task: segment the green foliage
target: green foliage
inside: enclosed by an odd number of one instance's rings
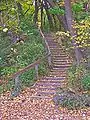
[[[1,70],[1,75],[4,76],[9,76],[15,72],[17,72],[18,68],[14,67],[10,66],[12,67],[2,67]]]
[[[13,80],[9,80],[7,84],[3,85],[0,85],[0,94],[1,94],[7,91],[11,91],[14,87],[14,81]]]
[[[85,108],[86,107],[90,107],[90,94],[85,93],[83,94],[76,93],[70,90],[71,89],[63,88],[58,88],[57,93],[54,97],[53,100],[56,105],[60,106],[65,107],[71,110],[72,108],[72,110],[77,109]]]
[[[65,10],[61,8],[60,8],[57,6],[53,7],[55,8],[50,8],[49,11],[51,14],[58,15],[56,14],[60,15],[64,15],[65,14]]]
[[[27,86],[29,87],[35,83],[35,70],[33,69],[31,70],[29,70],[21,75],[20,78],[22,85]]]
[[[83,4],[79,3],[74,3],[72,6],[73,13],[74,12],[81,12],[83,9]]]
[[[43,57],[45,55],[44,42],[41,41],[43,41],[40,35],[38,30],[37,29],[30,20],[32,18],[28,18],[26,21],[26,19],[22,19],[20,26],[21,28],[21,32],[22,30],[21,34],[23,34],[24,33],[26,37],[24,40],[23,36],[21,41],[16,43],[9,47],[6,46],[8,46],[8,42],[9,40],[6,36],[5,40],[2,40],[5,42],[1,42],[4,44],[2,48],[5,49],[4,47],[8,47],[7,48],[5,51],[4,50],[0,56],[0,59],[1,63],[0,63],[2,66],[4,65],[4,67],[0,67],[0,77],[6,79],[8,79],[9,76],[14,73],[28,65],[32,63],[38,59]],[[36,79],[35,76],[35,71],[36,70],[32,69],[26,72],[21,75],[20,76],[20,80],[21,80],[23,85],[25,86],[29,86],[33,85]],[[42,75],[46,74],[46,63],[43,61],[41,65],[39,67],[39,74]],[[3,91],[3,87],[1,85],[0,87],[2,90],[0,91]],[[5,67],[5,66],[8,66],[9,67]],[[10,83],[9,87],[11,85]]]
[[[78,66],[74,65],[68,70],[68,86],[73,89],[77,91],[80,91],[82,89],[81,80],[82,78],[86,73],[87,72],[85,68],[82,66],[81,65],[77,67]]]
[[[86,90],[90,91],[90,75],[86,75],[82,78],[81,82],[84,90]]]

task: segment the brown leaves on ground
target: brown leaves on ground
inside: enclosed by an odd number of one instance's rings
[[[1,95],[0,100],[0,120],[90,120],[90,109],[86,110],[77,110],[79,111],[73,110],[75,111],[70,110],[70,111],[65,108],[58,108],[53,104],[52,99],[48,99],[42,98],[44,99],[37,98],[33,98],[30,96],[35,96],[35,92],[36,93],[34,89],[26,88],[28,89],[26,89],[17,97],[12,100],[11,100],[9,96],[10,94],[8,91],[5,95]]]

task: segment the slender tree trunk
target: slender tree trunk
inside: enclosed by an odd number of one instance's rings
[[[49,23],[51,30],[53,27],[53,21],[51,16],[48,10],[48,6],[47,1],[44,0],[44,4],[46,4],[44,6],[47,16]]]
[[[38,18],[38,0],[35,0],[35,9],[34,20],[35,26],[37,24]]]
[[[41,28],[43,31],[43,0],[41,2]]]
[[[72,11],[71,8],[71,0],[64,0],[65,4],[65,6],[66,17],[68,28],[72,37],[73,37],[72,44],[74,46],[76,59],[77,63],[78,66],[80,64],[81,54],[77,45],[74,38],[75,38],[76,34],[75,28],[74,30],[72,25],[73,25]]]
[[[61,25],[62,23],[63,26],[65,31],[69,30],[68,29],[67,22],[66,21],[66,17],[62,15],[56,15]],[[52,8],[56,6],[55,2],[52,1],[54,0],[45,0],[43,1],[47,1]]]
[[[56,16],[55,15],[51,15],[53,16],[54,24],[54,29],[57,30],[58,29],[57,25]]]
[[[18,10],[19,16],[19,18],[20,20],[22,15],[23,17],[23,13],[22,6],[18,1],[17,3]]]

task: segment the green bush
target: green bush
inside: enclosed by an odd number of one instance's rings
[[[0,78],[4,79],[8,79],[8,75],[9,76],[14,73],[21,69],[22,69],[28,65],[45,56],[44,42],[43,41],[41,37],[37,28],[32,24],[31,24],[29,20],[28,19],[26,20],[22,20],[21,25],[21,29],[22,33],[24,33],[27,37],[26,39],[20,42],[14,44],[7,49],[3,52],[2,53],[1,55],[0,53],[0,62],[1,62],[0,64],[4,67],[0,67]],[[33,69],[30,70],[20,75],[20,79],[23,85],[26,86],[30,86],[34,84],[35,80],[35,70]],[[46,74],[47,69],[46,66],[46,62],[43,61],[39,66],[39,74],[42,75]],[[5,42],[3,39],[3,43],[4,41],[5,43],[3,47],[4,50],[8,45],[8,42],[6,44],[6,41],[11,41],[7,38],[6,37]],[[8,84],[10,86],[11,84],[8,83],[7,86]],[[3,89],[2,86],[1,87],[0,85],[1,89]]]
[[[68,87],[70,87],[77,91],[77,90],[81,90],[82,88],[81,81],[82,77],[86,74],[86,69],[82,66],[81,65],[79,66],[74,65],[68,70],[67,74],[68,78]]]
[[[86,90],[90,91],[90,75],[86,75],[86,77],[85,75],[81,81],[83,89]]]
[[[60,88],[57,90],[57,94],[54,96],[53,100],[55,104],[60,106],[65,107],[69,109],[78,109],[88,107],[90,107],[90,94],[84,93],[86,94],[79,94],[74,92],[69,89],[66,89]]]

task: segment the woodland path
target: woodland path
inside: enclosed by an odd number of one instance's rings
[[[53,65],[48,75],[43,77],[39,80],[36,83],[33,88],[29,88],[25,89],[24,90],[20,95],[12,100],[8,99],[7,100],[9,93],[6,94],[8,95],[2,96],[0,98],[0,120],[90,120],[90,112],[88,109],[88,111],[84,109],[85,110],[78,110],[71,111],[73,110],[68,110],[65,108],[59,108],[56,106],[54,104],[52,100],[53,95],[56,93],[56,88],[61,86],[62,87],[66,85],[67,81],[66,71],[69,67],[71,62],[71,60],[69,56],[64,50],[57,42],[53,40],[52,36],[49,34],[44,36],[46,37],[46,38],[50,48],[52,56],[52,63]]]
[[[49,46],[51,52],[52,68],[51,67],[50,71],[47,76],[42,77],[35,85],[35,90],[36,88],[37,94],[35,95],[43,97],[50,96],[54,95],[56,93],[56,89],[59,87],[61,87],[65,86],[66,82],[67,82],[66,79],[67,75],[66,77],[66,70],[70,67],[71,63],[71,60],[68,54],[66,54],[66,53],[62,46],[58,44],[58,42],[54,40],[52,36],[50,34],[46,34],[48,35],[45,35],[45,39],[46,39]]]

